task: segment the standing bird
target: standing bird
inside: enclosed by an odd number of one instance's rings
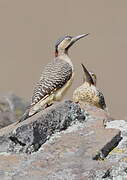
[[[80,102],[78,103],[82,102],[86,104],[92,105],[107,111],[106,108],[105,100],[103,95],[96,87],[96,75],[94,73],[88,72],[88,71],[83,64],[80,65],[82,65],[85,76],[84,78],[83,76],[84,82],[84,83],[74,91],[73,96],[73,101],[76,102]]]
[[[74,73],[73,66],[72,62],[68,55],[68,51],[71,46],[78,40],[88,35],[89,34],[82,34],[84,35],[74,36],[76,37],[69,36],[65,36],[61,38],[56,42],[55,49],[55,56],[54,60],[47,64],[44,69],[41,75],[41,77],[34,90],[34,91],[31,104],[24,114],[20,119],[18,122],[20,122],[35,114],[41,110],[49,106],[55,101],[60,101],[62,97],[65,92],[70,86],[72,83],[74,77]]]

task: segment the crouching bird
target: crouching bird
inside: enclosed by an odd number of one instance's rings
[[[55,101],[60,101],[62,97],[66,91],[71,85],[74,77],[74,70],[72,62],[68,55],[68,51],[71,46],[77,41],[82,38],[83,38],[89,34],[81,34],[83,35],[75,36],[76,37],[69,36],[65,36],[61,38],[56,42],[55,49],[55,58],[51,62],[46,65],[41,75],[40,79],[35,88],[34,91],[32,98],[32,101],[29,107],[23,115],[19,120],[18,122],[20,122],[35,114],[41,110],[44,109],[49,106]]]
[[[81,63],[84,73],[84,78],[83,78],[84,80],[83,84],[74,91],[73,96],[73,100],[74,102],[78,102],[78,103],[82,102],[86,104],[92,105],[107,111],[106,106],[105,100],[103,95],[101,91],[100,93],[100,90],[96,88],[96,75],[93,73],[88,71],[84,65],[82,64]]]

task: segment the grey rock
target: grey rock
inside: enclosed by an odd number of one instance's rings
[[[112,168],[113,164],[118,165],[118,163],[110,161],[102,161],[102,159],[106,159],[109,155],[111,150],[115,148],[121,140],[121,134],[119,130],[113,129],[105,129],[103,125],[103,121],[108,118],[104,111],[92,107],[93,111],[89,108],[84,109],[79,106],[71,101],[65,101],[52,106],[30,118],[18,124],[15,123],[0,130],[0,175],[0,179],[9,179],[18,180],[22,179],[27,180],[60,180],[95,179],[105,177],[109,174],[110,177],[112,172],[108,170]],[[92,114],[88,113],[92,111]]]
[[[0,130],[0,179],[21,180],[19,179],[30,180],[80,180],[90,180],[113,179],[126,178],[127,167],[126,158],[126,139],[127,135],[126,130],[127,122],[125,121],[118,122],[114,121],[108,122],[109,116],[102,110],[95,107],[84,107],[74,103],[71,101],[63,101],[52,106],[30,118],[20,123],[14,123]],[[107,120],[107,128],[104,128],[104,121]],[[123,153],[116,153],[120,149]]]
[[[28,106],[28,102],[27,102],[21,98],[12,93],[9,93],[7,94],[2,95],[1,93],[0,98],[0,100],[3,99],[5,103],[9,106],[10,110],[15,114],[16,118],[18,118],[24,113],[27,106]]]
[[[45,143],[47,139],[49,139],[51,135],[55,133],[60,131],[65,130],[73,123],[77,121],[81,122],[86,120],[84,119],[86,119],[85,111],[81,109],[78,105],[70,101],[66,101],[60,104],[56,105],[58,106],[53,106],[49,108],[43,112],[41,112],[38,118],[35,116],[29,119],[33,119],[32,121],[28,123],[24,123],[20,126],[16,128],[15,129],[10,135],[10,138],[12,142],[9,147],[8,150],[12,152],[22,152],[31,153],[38,150],[41,146],[41,145]]]
[[[2,128],[11,124],[12,123],[16,122],[19,117],[24,113],[27,103],[25,103],[22,99],[15,95],[11,93],[7,93],[9,94],[0,94],[0,128]]]
[[[110,122],[107,122],[107,128],[115,128],[120,130],[121,131],[121,135],[122,139],[118,145],[110,152],[106,158],[107,161],[111,163],[115,163],[115,165],[114,165],[105,172],[106,171],[96,171],[96,173],[94,175],[94,179],[97,180],[101,180],[102,178],[106,180],[126,180],[127,178],[127,121],[125,120],[114,120]]]

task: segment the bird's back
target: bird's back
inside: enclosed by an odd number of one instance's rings
[[[89,83],[85,82],[85,83],[76,89],[73,94],[73,98],[74,102],[82,102],[87,103],[94,106],[104,109],[106,108],[106,106],[103,94],[93,85],[89,85]]]
[[[86,82],[80,86],[74,91],[73,96],[73,100],[76,102],[82,101],[91,102],[95,94],[95,93],[94,85],[92,89],[91,86]]]
[[[59,89],[66,84],[67,81],[71,78],[72,74],[72,68],[70,64],[63,60],[58,58],[57,58],[52,61],[53,62],[48,63],[46,67],[44,69],[41,75],[41,77],[34,90],[34,91],[32,99],[32,105],[36,104],[38,102],[43,99],[44,99],[48,96],[54,92]]]

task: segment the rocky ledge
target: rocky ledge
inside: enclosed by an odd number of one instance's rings
[[[123,179],[127,179],[127,122],[124,120],[114,120],[104,111],[100,109],[82,104],[76,104],[69,100],[53,105],[45,110],[28,119],[23,122],[17,124],[17,118],[13,119],[13,123],[0,129],[0,179],[6,180],[18,180],[22,179],[27,180],[84,180],[90,179],[91,180],[112,179],[116,180]],[[16,118],[15,110],[11,113]],[[103,122],[107,122],[105,127]]]

